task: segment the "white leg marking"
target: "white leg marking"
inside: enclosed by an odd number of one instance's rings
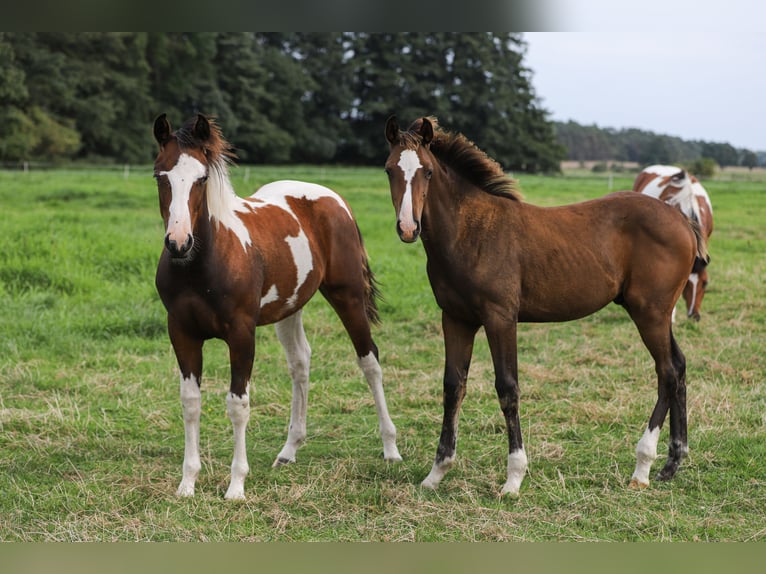
[[[657,456],[657,448],[660,432],[659,426],[652,430],[646,429],[636,448],[636,453],[637,461],[635,470],[631,479],[631,485],[641,487],[645,487],[649,485],[649,475],[652,464]]]
[[[192,375],[187,379],[181,376],[180,387],[180,397],[182,405],[184,425],[185,443],[182,480],[177,490],[177,496],[184,497],[194,496],[195,490],[195,484],[201,467],[199,450],[201,403],[201,393],[196,377]]]
[[[294,314],[275,324],[277,336],[284,349],[292,382],[292,394],[291,413],[287,441],[272,465],[275,467],[295,461],[298,448],[302,445],[306,438],[306,422],[311,351],[302,323],[302,311],[300,310]]]
[[[383,442],[384,454],[384,459],[388,461],[401,461],[402,458],[396,445],[396,429],[388,413],[387,406],[382,383],[382,370],[374,354],[371,351],[367,356],[358,358],[358,364],[364,374],[374,399],[379,423],[379,428]]]
[[[691,317],[694,312],[698,287],[699,277],[698,273],[693,273],[689,275],[688,281],[692,284],[692,297],[687,310],[687,315]]]
[[[519,496],[519,489],[528,467],[528,463],[524,448],[522,448],[508,454],[507,469],[507,480],[501,491],[501,495],[508,495],[515,498]]]
[[[441,463],[434,462],[431,470],[428,476],[422,481],[421,486],[433,490],[437,488],[443,478],[453,465],[455,460],[455,455],[444,459]]]
[[[246,430],[250,415],[249,384],[243,396],[239,397],[229,392],[226,397],[227,413],[233,425],[234,447],[231,471],[231,482],[225,495],[225,499],[244,499],[244,484],[245,478],[249,471],[246,449]]]

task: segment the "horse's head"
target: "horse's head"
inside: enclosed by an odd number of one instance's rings
[[[171,125],[163,113],[154,122],[154,135],[160,149],[155,161],[154,174],[158,186],[160,211],[166,227],[165,245],[173,261],[178,262],[186,262],[192,257],[194,244],[194,230],[205,205],[204,201],[209,170],[209,152],[207,144],[211,138],[211,122],[201,114],[191,120],[176,132],[171,131]]]
[[[416,241],[421,231],[421,219],[429,184],[434,168],[434,159],[428,148],[434,136],[434,125],[429,118],[423,117],[412,124],[407,132],[400,131],[396,118],[392,115],[386,123],[385,134],[391,151],[385,165],[385,170],[388,175],[392,200],[397,216],[397,231],[401,240],[410,243]]]

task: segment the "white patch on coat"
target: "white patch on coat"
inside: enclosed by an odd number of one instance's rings
[[[313,183],[290,180],[282,180],[267,184],[258,189],[249,199],[254,202],[251,206],[255,209],[262,206],[258,202],[263,202],[263,205],[275,205],[286,211],[298,221],[297,217],[288,204],[287,197],[316,201],[323,198],[333,199],[346,212],[350,219],[354,218],[345,202],[337,193],[326,187]]]
[[[272,285],[269,289],[265,296],[261,297],[260,308],[262,308],[271,303],[279,300],[279,296],[276,285]]]
[[[299,290],[313,268],[313,260],[308,239],[301,228],[297,236],[287,236],[285,240],[290,248],[297,270],[296,286],[292,295],[288,299],[286,304],[290,307],[294,305],[298,297]]]
[[[416,227],[413,214],[412,187],[412,181],[418,169],[423,168],[416,151],[407,149],[401,152],[398,165],[403,171],[405,183],[405,190],[399,212],[398,216],[400,227],[403,231],[411,233],[415,231]]]
[[[191,218],[189,208],[189,202],[191,190],[194,183],[206,175],[206,167],[196,159],[186,153],[182,153],[174,167],[168,171],[161,171],[158,175],[167,177],[171,190],[171,202],[169,208],[168,226],[165,233],[180,244],[185,242],[188,236],[192,235]]]
[[[646,429],[636,448],[636,459],[637,457],[636,467],[632,477],[632,482],[640,486],[648,486],[649,482],[649,475],[652,464],[657,457],[657,448],[660,432],[659,426],[651,430]]]
[[[265,206],[276,206],[288,213],[300,226],[301,222],[288,203],[288,198],[301,199],[312,201],[317,201],[321,199],[330,199],[335,201],[345,212],[352,221],[353,217],[343,198],[329,188],[313,183],[290,180],[281,180],[264,185],[248,198],[250,208],[256,211]],[[297,236],[286,236],[285,240],[290,248],[297,271],[296,285],[294,290],[285,303],[289,306],[293,306],[298,298],[298,293],[313,268],[313,259],[308,238],[301,226]],[[274,290],[273,297],[262,301],[262,306],[270,302],[276,301],[279,294]]]

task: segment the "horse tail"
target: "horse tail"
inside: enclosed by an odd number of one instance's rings
[[[360,243],[361,251],[361,259],[365,291],[365,308],[366,314],[371,323],[375,325],[380,325],[380,318],[377,306],[377,301],[382,298],[375,276],[370,267],[368,255],[362,237],[361,232],[357,223],[356,227]]]
[[[689,224],[695,236],[697,248],[697,253],[692,272],[699,273],[708,265],[710,258],[705,237],[702,231],[702,227],[699,220],[696,216],[694,212],[686,217]]]

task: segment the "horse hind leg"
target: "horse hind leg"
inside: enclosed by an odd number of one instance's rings
[[[357,362],[364,375],[374,400],[379,426],[379,431],[382,439],[384,460],[395,462],[403,460],[396,445],[396,428],[389,414],[383,386],[383,376],[378,357],[378,350],[372,338],[370,330],[370,321],[365,310],[363,290],[359,293],[349,287],[331,287],[326,284],[320,289],[323,295],[331,305],[341,320],[351,340],[356,352]]]
[[[658,398],[647,427],[636,448],[636,467],[630,482],[631,487],[642,488],[648,486],[651,466],[656,458],[660,431],[669,410],[670,412],[670,435],[668,459],[656,479],[667,480],[673,478],[682,460],[688,454],[687,431],[685,366],[685,359],[673,336],[668,319],[651,320],[647,317],[639,317],[631,313],[639,329],[642,339],[655,360],[655,368],[658,379]]]
[[[307,436],[306,425],[311,350],[302,323],[302,311],[301,310],[275,324],[276,334],[285,352],[289,373],[292,380],[292,390],[291,413],[287,439],[285,444],[274,461],[273,467],[277,467],[288,463],[295,462],[297,450],[304,442]]]
[[[382,383],[382,371],[378,359],[377,349],[373,348],[366,356],[357,358],[357,362],[365,377],[373,397],[379,422],[379,430],[383,442],[384,460],[395,462],[403,460],[396,445],[396,429],[391,419],[388,411]]]
[[[671,332],[671,342],[672,358],[675,388],[671,387],[670,398],[670,436],[668,458],[662,470],[657,474],[656,479],[663,481],[673,479],[682,461],[688,454],[686,395],[686,361]]]

